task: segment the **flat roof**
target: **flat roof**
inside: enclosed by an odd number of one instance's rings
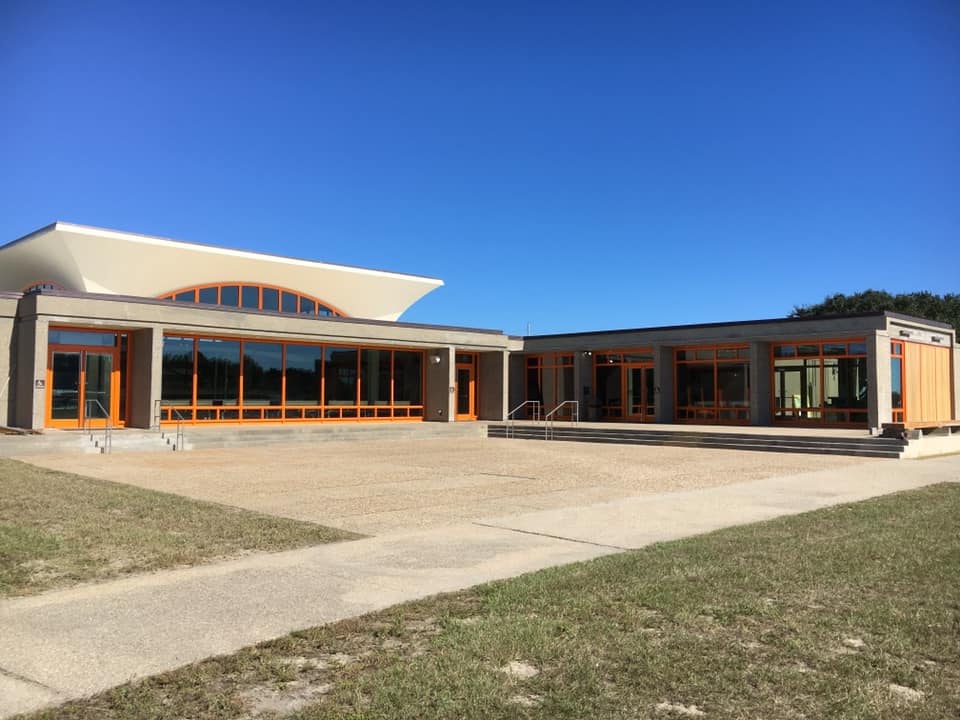
[[[854,313],[814,315],[795,317],[771,318],[752,320],[672,325],[591,331],[521,336],[523,340],[598,336],[633,333],[643,333],[727,327],[762,325],[780,323],[803,322],[874,317],[887,317],[944,329],[953,332],[954,328],[950,324],[889,311],[867,311]]]

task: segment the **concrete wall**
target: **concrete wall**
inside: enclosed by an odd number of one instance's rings
[[[14,340],[16,315],[19,298],[19,294],[0,294],[0,427],[14,424],[13,414],[16,380],[14,376],[16,372],[16,349]]]
[[[44,428],[47,391],[46,383],[48,323],[46,319],[22,314],[30,299],[29,295],[21,302],[20,312],[15,330],[16,358],[15,356],[16,372],[14,389],[16,401],[14,410],[13,425],[21,428],[38,430]]]
[[[426,359],[424,397],[425,408],[424,413],[424,419],[428,421],[450,422],[454,421],[455,399],[453,390],[455,385],[455,349],[451,347],[440,347],[431,349],[426,352]],[[434,358],[439,358],[439,363],[434,362]]]
[[[484,352],[479,354],[478,371],[478,417],[482,420],[503,420],[509,410],[508,406],[509,392],[508,384],[509,360],[506,352]]]
[[[868,396],[868,427],[875,433],[879,433],[884,423],[890,423],[892,419],[892,414],[890,354],[890,334],[885,331],[879,331],[866,338],[867,350]]]
[[[674,399],[675,395],[674,380],[673,346],[659,345],[654,347],[654,363],[655,403],[655,418],[657,423],[671,423],[674,419]]]
[[[148,428],[155,425],[158,421],[156,417],[157,403],[160,399],[162,386],[162,344],[163,332],[161,327],[141,329],[130,333],[130,374],[126,383],[130,389],[129,419],[128,423],[131,427]]]
[[[508,392],[509,390],[508,403],[508,412],[519,406],[526,398],[524,397],[525,387],[525,356],[519,353],[512,353],[509,357],[508,365],[509,369]]]
[[[749,372],[751,413],[750,411],[751,424],[763,426],[770,425],[772,421],[771,394],[770,344],[765,342],[753,342],[750,346],[750,368]]]

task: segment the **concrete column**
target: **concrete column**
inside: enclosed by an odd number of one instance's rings
[[[883,424],[892,422],[891,390],[890,349],[890,335],[885,331],[879,331],[866,337],[867,353],[868,390],[868,426],[872,432],[879,432]]]
[[[509,355],[508,364],[509,369],[508,392],[508,412],[521,404],[526,399],[524,395],[525,390],[526,356],[521,353],[513,353]]]
[[[750,368],[749,372],[750,390],[750,411],[751,425],[767,426],[772,424],[771,395],[771,379],[769,353],[769,344],[765,342],[751,342],[750,347]]]
[[[450,422],[454,421],[455,403],[454,391],[455,383],[455,347],[441,347],[425,351],[426,364],[425,373],[424,400],[425,404],[425,420],[431,421]]]
[[[574,379],[575,397],[579,402],[579,417],[581,421],[591,421],[596,420],[596,410],[593,406],[595,397],[593,386],[593,353],[587,354],[583,351],[575,351],[574,356]]]
[[[42,429],[45,425],[47,395],[53,389],[46,387],[48,332],[48,320],[34,316],[26,318],[19,318],[15,332],[17,349],[16,354],[17,375],[15,379],[16,405],[14,415],[14,424],[18,427],[37,430]]]
[[[675,395],[674,380],[673,348],[658,345],[653,347],[654,367],[655,399],[655,418],[657,423],[674,423],[674,399]]]
[[[128,422],[131,427],[149,428],[157,421],[155,417],[157,405],[161,397],[162,381],[162,362],[163,332],[161,327],[153,327],[135,331],[129,334],[130,352],[130,376],[127,381],[130,392],[130,402]]]
[[[16,363],[14,335],[15,337],[17,299],[0,299],[0,348],[4,348],[0,353],[0,425],[13,425],[13,417]]]
[[[509,411],[508,405],[509,395],[508,381],[509,367],[509,353],[501,351],[479,353],[478,384],[479,382],[478,411],[478,419],[503,421]]]

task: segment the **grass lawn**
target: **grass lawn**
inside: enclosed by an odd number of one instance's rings
[[[208,660],[36,715],[45,718],[230,718],[253,717],[340,718],[610,718],[910,718],[938,720],[960,716],[960,484],[939,486],[720,532],[542,572],[397,607],[359,619],[308,630],[231,655]]]
[[[0,457],[0,596],[29,594],[86,581],[96,581],[130,573],[188,565],[254,551],[277,550],[354,538],[354,534],[304,522],[273,517],[210,503],[40,468]]]

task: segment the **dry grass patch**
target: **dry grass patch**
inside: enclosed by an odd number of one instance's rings
[[[601,720],[695,718],[824,718],[941,720],[960,716],[960,484],[939,486],[729,530],[533,574],[401,606],[361,618],[301,632],[227,656],[212,659],[33,716],[50,720],[82,720],[288,718],[300,720],[591,718]]]
[[[110,482],[44,469],[0,457],[0,596],[29,594],[87,581],[103,580],[125,574],[194,564],[256,551],[272,551],[360,537],[355,534],[300,521],[285,519]]]

